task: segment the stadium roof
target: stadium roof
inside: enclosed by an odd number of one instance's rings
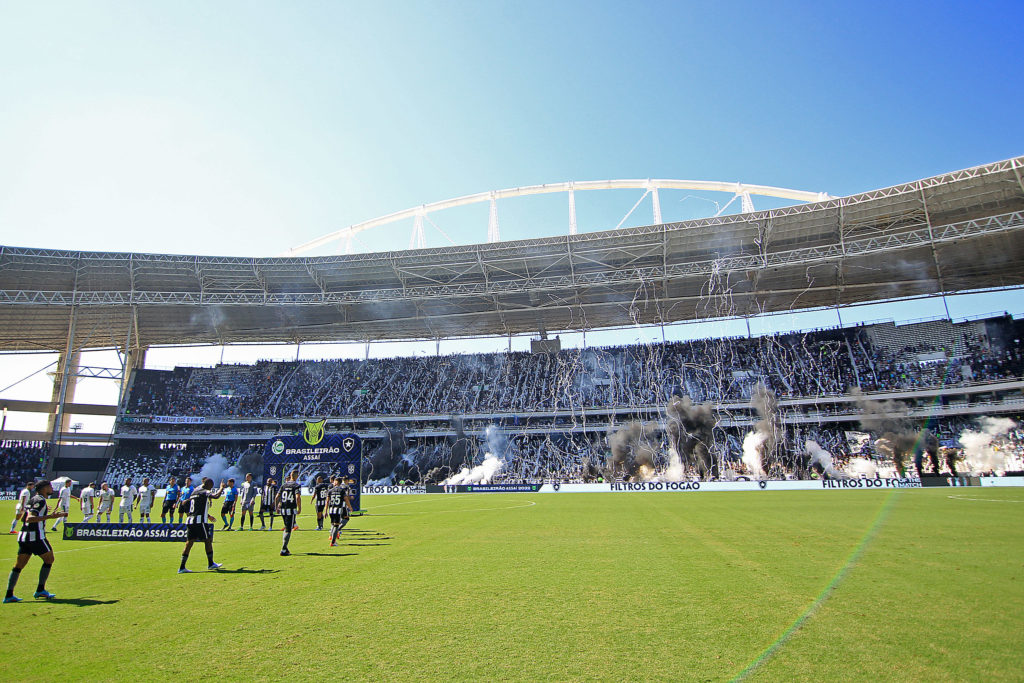
[[[1024,284],[1024,156],[852,196],[760,212],[559,237],[417,250],[305,258],[247,258],[87,252],[0,247],[0,350],[64,349],[75,310],[75,348],[193,343],[294,342],[428,338],[587,329],[746,315]]]

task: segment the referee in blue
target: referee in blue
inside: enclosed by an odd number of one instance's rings
[[[166,489],[161,511],[161,522],[168,523],[167,516],[170,515],[170,523],[174,524],[174,512],[181,494],[181,488],[177,485],[175,476],[170,476],[168,485]]]

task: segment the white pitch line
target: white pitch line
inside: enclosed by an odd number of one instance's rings
[[[56,554],[59,553],[75,552],[78,551],[94,549],[110,546],[117,545],[121,545],[121,543],[104,543],[106,544],[94,545],[88,547],[78,548],[63,550],[56,550],[52,551]],[[13,561],[17,558],[4,558],[5,559],[0,561]]]
[[[977,501],[994,502],[1016,503],[1020,503],[1024,502],[1024,501],[1020,500],[998,499],[989,499],[969,497],[965,496],[953,495],[949,495],[948,498],[952,499]]]

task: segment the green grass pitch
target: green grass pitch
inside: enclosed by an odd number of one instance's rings
[[[48,586],[59,598],[53,604],[31,599],[40,562],[34,557],[17,586],[22,604],[0,605],[0,658],[7,680],[513,680],[660,680],[887,681],[1022,680],[1024,660],[1024,490],[975,488],[881,491],[365,496],[367,515],[352,522],[335,549],[306,513],[292,541],[292,557],[279,557],[280,532],[215,533],[216,558],[228,571],[207,573],[201,546],[189,558],[193,575],[177,575],[181,544],[53,540],[58,555]],[[16,536],[6,536],[0,572],[4,581],[16,551]],[[4,503],[0,510],[9,525],[14,503]]]

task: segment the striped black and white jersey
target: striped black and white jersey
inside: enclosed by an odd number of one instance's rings
[[[299,483],[295,481],[289,481],[281,484],[280,495],[281,505],[282,511],[296,510],[298,498],[301,493],[301,487]]]
[[[312,494],[314,502],[317,507],[321,507],[325,505],[327,501],[327,492],[329,488],[329,485],[321,482],[313,485]]]
[[[278,488],[277,484],[266,484],[262,487],[261,494],[261,504],[271,508],[274,504],[276,499]]]
[[[212,491],[201,488],[197,488],[192,493],[188,501],[186,524],[206,524],[211,499],[215,497]]]
[[[45,540],[45,521],[40,521],[31,523],[24,521],[17,540],[24,543]],[[26,509],[23,511],[26,515],[26,520],[28,515],[41,517],[45,517],[48,513],[48,506],[46,502],[46,498],[41,495],[37,494],[30,499]]]
[[[332,486],[327,492],[328,510],[329,514],[343,514],[345,505],[345,499],[349,492],[349,487],[346,485]]]

